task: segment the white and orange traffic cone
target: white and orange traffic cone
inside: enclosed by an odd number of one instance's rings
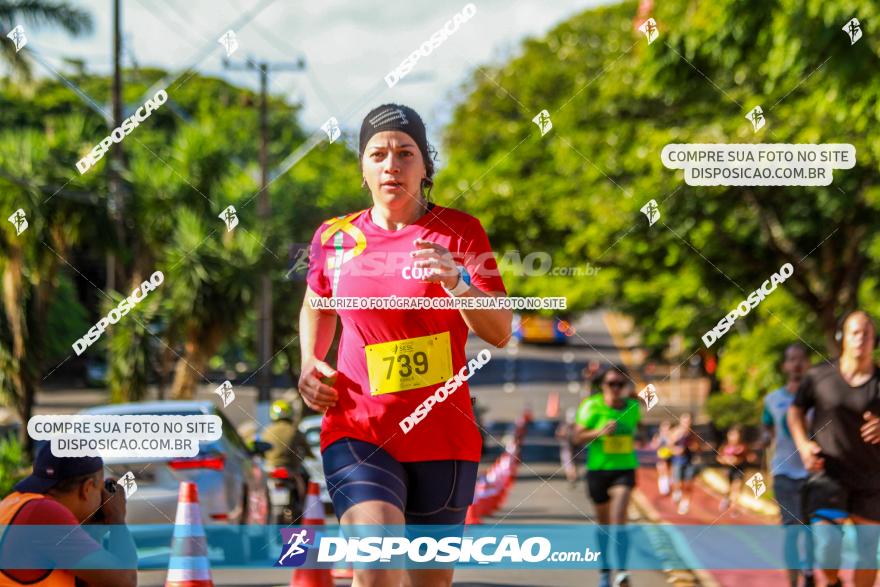
[[[288,587],[334,587],[334,581],[330,569],[312,569],[296,568],[293,573]],[[324,509],[320,497],[320,489],[317,483],[310,481],[308,488],[303,516],[302,525],[311,526],[324,526]]]
[[[207,551],[207,543],[201,515],[196,484],[191,482],[180,482],[178,504],[172,541],[171,554],[165,587],[213,587]]]
[[[487,478],[486,495],[486,515],[493,515],[499,508],[500,489],[497,478],[493,477],[492,479]]]

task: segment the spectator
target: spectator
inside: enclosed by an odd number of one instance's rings
[[[0,544],[0,585],[24,585],[71,586],[85,584],[91,587],[129,587],[137,585],[137,555],[134,542],[125,524],[126,504],[124,491],[116,491],[115,481],[109,479],[106,485],[101,457],[57,457],[51,453],[51,444],[45,444],[38,453],[33,466],[33,473],[15,486],[14,491],[0,502],[0,526],[5,528]],[[49,528],[37,535],[31,531],[26,534],[38,541],[22,545],[22,540],[6,540],[8,532],[18,533],[12,528],[32,525],[71,526],[70,531],[57,538],[58,529]],[[100,539],[108,531],[104,525],[109,525],[109,552],[101,546]],[[34,567],[24,568],[25,563]]]
[[[734,516],[738,514],[737,505],[737,499],[742,489],[746,464],[753,464],[756,460],[756,455],[743,440],[742,429],[739,425],[734,425],[727,431],[726,440],[719,449],[718,462],[727,467],[729,485],[727,495],[721,500],[720,510],[725,513],[729,508]]]
[[[678,505],[678,513],[683,515],[688,513],[693,489],[693,482],[696,472],[694,458],[696,453],[700,448],[701,444],[697,436],[692,429],[692,416],[689,412],[681,416],[678,426],[674,428],[671,435],[672,439],[672,455],[673,499]]]
[[[659,493],[664,496],[669,495],[671,491],[672,429],[672,423],[668,420],[663,420],[660,424],[657,432],[652,439],[650,447],[656,451],[657,459],[656,468],[658,476],[658,483]]]
[[[771,465],[775,498],[779,506],[782,523],[785,527],[784,553],[789,576],[790,587],[798,587],[799,575],[804,574],[803,587],[813,587],[813,535],[803,526],[810,521],[803,516],[802,489],[808,474],[800,459],[795,457],[797,450],[785,417],[805,374],[810,365],[809,358],[805,347],[796,342],[786,348],[783,356],[782,369],[787,378],[785,385],[765,396],[762,420],[765,427],[764,444],[765,448],[775,438],[775,443]],[[804,540],[804,557],[799,554],[799,540],[802,535]]]
[[[561,463],[564,469],[566,477],[572,487],[576,487],[578,478],[577,467],[574,461],[574,444],[572,441],[572,434],[574,431],[574,424],[577,408],[572,407],[566,410],[564,419],[557,428],[556,433],[556,437],[560,445],[560,455]]]

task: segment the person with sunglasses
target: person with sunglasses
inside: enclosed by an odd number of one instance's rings
[[[601,392],[589,397],[580,405],[575,423],[574,444],[587,443],[587,484],[588,496],[594,503],[599,524],[606,527],[615,526],[616,559],[618,572],[614,583],[615,587],[628,587],[630,583],[626,568],[629,545],[628,535],[624,526],[627,520],[627,511],[631,493],[636,483],[635,471],[638,465],[634,439],[640,417],[639,402],[631,397],[628,389],[630,380],[623,371],[615,367],[610,367],[600,374]],[[611,572],[608,563],[609,531],[603,530],[598,534],[600,551],[606,554],[604,559],[605,563],[600,573],[600,587],[609,587]]]

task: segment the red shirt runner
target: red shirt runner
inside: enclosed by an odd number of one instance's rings
[[[476,426],[467,382],[433,407],[426,417],[404,434],[399,423],[445,382],[393,392],[374,394],[378,370],[374,365],[374,386],[371,391],[367,357],[368,345],[448,333],[453,374],[466,365],[465,346],[469,330],[459,310],[433,309],[340,309],[336,310],[343,324],[336,365],[338,375],[334,387],[339,395],[337,403],[324,414],[321,435],[321,450],[340,438],[348,437],[376,444],[400,462],[447,460],[480,461],[481,436]],[[421,238],[446,247],[470,275],[471,284],[484,292],[506,292],[485,231],[478,219],[460,211],[436,205],[416,222],[396,232],[384,229],[373,223],[369,209],[350,215],[347,223],[335,218],[322,223],[312,240],[307,281],[312,290],[322,297],[449,297],[440,284],[421,281],[413,273],[414,239]],[[442,362],[429,355],[428,361],[433,367]],[[401,366],[392,361],[388,371]]]

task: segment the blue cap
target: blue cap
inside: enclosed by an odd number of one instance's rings
[[[46,443],[39,451],[33,464],[33,473],[14,486],[14,490],[23,493],[45,493],[64,480],[97,472],[103,468],[103,461],[101,457],[56,457],[51,450],[51,443]]]

